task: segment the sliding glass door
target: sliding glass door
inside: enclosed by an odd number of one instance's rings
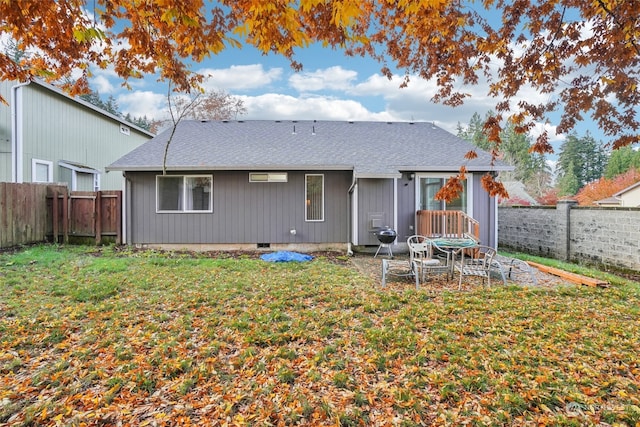
[[[419,178],[418,197],[418,210],[459,210],[468,213],[468,201],[467,180],[463,180],[463,191],[459,197],[449,202],[446,202],[436,199],[435,196],[445,183],[448,177],[430,177],[426,176]]]

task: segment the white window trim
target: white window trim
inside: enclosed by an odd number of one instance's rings
[[[200,174],[198,175],[156,175],[156,188],[155,192],[156,196],[156,213],[213,213],[213,174]],[[187,200],[186,193],[187,189],[186,180],[188,178],[209,178],[211,181],[211,191],[209,199],[209,209],[205,210],[188,210],[184,209],[180,210],[159,210],[159,201],[158,186],[159,180],[164,178],[182,178],[183,182],[182,191],[183,189],[182,202],[183,207],[186,200]]]
[[[467,215],[473,217],[473,191],[474,173],[466,172],[467,192]],[[419,182],[420,178],[442,178],[447,179],[451,177],[456,176],[457,173],[416,173],[415,176],[416,182]],[[419,207],[420,199],[419,201],[420,193],[420,186],[416,184],[415,189],[415,211],[417,211]]]
[[[324,222],[325,218],[325,178],[324,174],[305,174],[305,183],[304,181],[305,189],[305,198],[304,196],[305,204],[305,222]],[[321,215],[321,219],[308,219],[307,215],[308,213],[306,204],[307,198],[307,178],[310,176],[322,176],[322,198]]]
[[[249,183],[284,183],[288,182],[288,172],[250,172],[249,175]],[[251,178],[256,175],[267,175],[267,180],[255,180]],[[284,179],[277,179],[277,176],[281,176],[284,175]]]
[[[51,161],[43,160],[32,158],[32,182],[49,182],[47,183],[53,182],[53,162]],[[37,181],[36,166],[38,165],[45,165],[48,167],[47,176],[47,181]]]
[[[76,191],[77,187],[78,173],[93,174],[93,191],[100,191],[100,173],[98,170],[88,167],[84,167],[73,164],[66,161],[58,161],[58,166],[71,170],[71,191]]]

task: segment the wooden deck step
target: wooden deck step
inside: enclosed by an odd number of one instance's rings
[[[543,272],[558,276],[568,280],[574,283],[594,287],[608,287],[609,283],[605,281],[598,279],[592,278],[569,272],[556,268],[543,265],[535,262],[527,261],[527,263],[533,267],[538,269]]]

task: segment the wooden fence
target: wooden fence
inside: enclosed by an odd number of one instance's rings
[[[23,184],[7,183],[0,183],[0,248],[3,248],[44,241],[67,242],[71,239],[81,238],[83,242],[90,240],[98,244],[108,239],[118,244],[122,243],[122,219],[121,215],[122,199],[122,191],[80,192],[68,192],[66,185],[27,183]]]
[[[64,192],[53,192],[48,201],[52,219],[49,234],[54,242],[68,242],[70,238],[95,239],[95,244],[100,244],[106,237],[118,244],[122,243],[122,219],[121,215],[122,191],[109,191],[87,192],[76,191],[70,193]]]
[[[45,241],[50,220],[47,208],[47,196],[53,191],[67,191],[67,187],[63,185],[41,184],[32,184],[0,183],[0,248],[4,248],[37,242]]]

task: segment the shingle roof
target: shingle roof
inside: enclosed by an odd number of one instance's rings
[[[263,120],[249,121],[189,121],[179,123],[169,149],[167,159],[167,170],[354,170],[358,177],[372,177],[395,176],[401,171],[457,171],[461,165],[466,165],[469,171],[511,170],[511,167],[499,161],[492,167],[490,155],[479,150],[469,143],[438,127],[426,122],[272,121]],[[170,128],[124,156],[109,166],[106,170],[139,171],[161,170],[166,143],[170,134]],[[464,159],[465,154],[473,148],[478,152],[478,158],[470,161]]]

